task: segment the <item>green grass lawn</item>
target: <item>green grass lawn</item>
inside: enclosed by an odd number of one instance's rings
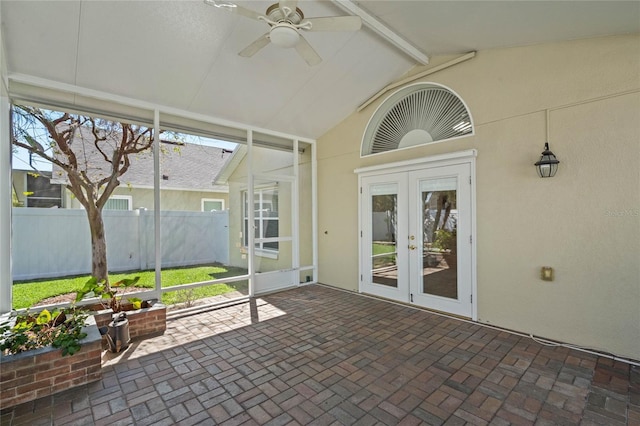
[[[395,244],[390,244],[372,243],[372,255],[374,256],[372,260],[372,266],[374,269],[383,267],[388,266],[395,265],[396,261],[396,257],[395,252],[396,248]],[[377,255],[381,255],[389,253],[389,256],[376,256]]]
[[[372,254],[375,255],[387,253],[394,253],[396,248],[394,244],[389,244],[373,243],[372,246]]]
[[[16,281],[13,285],[13,309],[27,308],[33,306],[42,300],[52,297],[79,291],[90,276],[82,276],[65,278],[29,281]],[[161,271],[161,280],[163,288],[189,283],[206,281],[247,274],[245,269],[217,265],[167,269]],[[224,283],[215,284],[188,290],[180,290],[176,292],[165,293],[162,298],[162,302],[166,304],[183,303],[187,297],[192,300],[224,294],[236,290],[247,294],[247,280],[228,284]],[[152,289],[155,285],[155,271],[141,271],[122,274],[109,274],[110,282],[116,282],[124,278],[141,277],[135,287]]]

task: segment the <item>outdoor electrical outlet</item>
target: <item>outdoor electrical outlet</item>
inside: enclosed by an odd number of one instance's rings
[[[541,279],[545,281],[553,281],[554,277],[553,268],[551,267],[542,267],[541,270]]]

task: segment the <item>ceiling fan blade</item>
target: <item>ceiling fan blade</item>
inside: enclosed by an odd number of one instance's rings
[[[238,53],[239,56],[246,57],[250,57],[256,54],[260,50],[269,44],[270,40],[269,39],[269,33],[266,33],[248,46]]]
[[[220,9],[246,17],[255,20],[260,20],[259,18],[264,16],[250,9],[245,8],[234,3],[229,1],[219,0],[204,0],[205,3]]]
[[[323,17],[306,19],[299,24],[303,26],[308,22],[312,24],[308,31],[356,31],[360,29],[362,25],[361,17],[357,16],[340,16],[336,17]]]
[[[322,59],[313,48],[301,34],[298,42],[295,47],[296,50],[300,55],[310,66],[314,66],[320,63]]]

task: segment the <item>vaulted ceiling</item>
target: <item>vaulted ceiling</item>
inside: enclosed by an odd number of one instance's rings
[[[122,96],[151,103],[305,137],[317,138],[355,110],[357,106],[388,84],[399,79],[416,65],[415,61],[365,25],[357,32],[307,32],[304,36],[323,59],[319,65],[309,66],[294,50],[268,45],[250,58],[239,57],[237,53],[267,31],[267,25],[206,4],[202,1],[108,1],[80,0],[58,1],[19,1],[3,0],[0,5],[3,49],[9,81],[40,81],[62,83]],[[354,2],[398,35],[428,55],[448,55],[472,51],[640,31],[640,1],[387,1],[377,0]],[[312,0],[298,2],[306,18],[349,14],[336,2]],[[239,5],[263,14],[272,1],[237,1]]]

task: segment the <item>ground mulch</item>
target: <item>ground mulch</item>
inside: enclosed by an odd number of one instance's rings
[[[33,306],[41,306],[46,305],[66,303],[70,303],[74,301],[76,297],[76,292],[72,292],[47,298],[38,302]],[[124,295],[128,293],[131,293],[143,291],[146,289],[135,287],[118,287],[118,296]]]

